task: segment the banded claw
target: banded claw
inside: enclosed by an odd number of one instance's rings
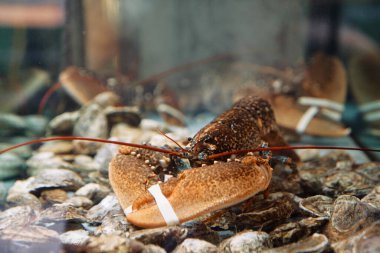
[[[267,159],[251,156],[247,156],[240,162],[221,162],[211,165],[187,170],[179,174],[177,178],[171,178],[166,182],[159,184],[162,193],[167,199],[171,205],[180,223],[190,220],[213,211],[234,205],[245,200],[266,189],[270,182],[272,175],[272,169],[269,164]],[[132,204],[132,212],[127,215],[127,220],[137,226],[145,228],[150,228],[166,226],[167,224],[154,198],[148,190],[153,185],[157,184],[158,178],[144,162],[133,156],[118,153],[110,163],[109,172],[109,176],[112,187],[123,209],[128,210]]]

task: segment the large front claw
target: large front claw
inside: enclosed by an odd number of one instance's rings
[[[160,184],[161,191],[170,203],[180,223],[193,219],[207,213],[239,203],[266,189],[270,182],[272,174],[272,169],[268,164],[267,160],[251,156],[243,159],[243,162],[235,162],[219,163],[212,165],[193,169],[182,172],[177,178],[173,178],[165,183]],[[137,226],[147,228],[159,227],[167,225],[154,199],[147,190],[134,200],[132,207],[133,212],[127,215],[128,221]],[[135,196],[139,194],[131,187],[124,187],[124,191],[114,190],[123,208],[127,208],[125,199],[131,200]],[[110,168],[110,176],[115,168],[120,168],[120,159],[116,157],[112,162]],[[124,170],[131,169],[133,172],[139,170],[130,166]],[[114,189],[119,187],[115,182],[111,185]],[[136,183],[126,181],[122,184]]]
[[[120,204],[125,211],[129,206],[131,206],[134,200],[141,195],[146,192],[151,185],[156,184],[159,180],[158,176],[154,174],[150,168],[140,159],[136,158],[135,156],[122,154],[120,153],[115,156],[112,160],[109,166],[109,177],[111,186],[117,197]]]

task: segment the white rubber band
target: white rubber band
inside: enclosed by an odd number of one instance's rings
[[[323,107],[326,108],[340,112],[343,112],[344,108],[343,104],[327,99],[318,98],[312,97],[299,97],[298,99],[298,103],[302,105],[309,106]]]
[[[154,198],[159,209],[165,221],[168,226],[175,225],[180,223],[178,218],[171,204],[168,199],[164,196],[160,188],[159,184],[154,184],[156,185],[151,186],[148,190]]]
[[[130,205],[130,206],[124,209],[124,213],[127,217],[131,212],[132,214],[133,209],[132,211],[132,205]]]
[[[157,111],[161,113],[167,113],[178,119],[183,122],[185,122],[185,117],[182,112],[181,112],[175,108],[169,105],[165,104],[159,104],[157,107]]]
[[[299,134],[305,133],[304,132],[305,130],[311,121],[318,112],[319,111],[318,107],[312,106],[305,112],[299,121],[296,128],[296,132]]]
[[[364,113],[375,110],[380,110],[380,100],[376,100],[378,101],[369,102],[361,105],[359,107],[360,112]]]
[[[375,111],[373,112],[369,112],[365,113],[363,117],[365,121],[370,122],[372,122],[380,120],[380,111]]]
[[[331,120],[336,122],[340,122],[342,118],[342,114],[339,112],[333,111],[329,109],[325,108],[322,108],[321,111],[322,114]]]

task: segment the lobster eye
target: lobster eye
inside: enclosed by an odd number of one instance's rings
[[[193,138],[192,137],[188,137],[187,139],[190,143],[191,142]]]
[[[203,142],[207,147],[207,149],[212,150],[216,150],[217,144],[216,140],[210,137],[206,138]]]
[[[209,137],[207,137],[202,141],[206,144],[211,144],[215,145],[216,143],[215,139],[212,138],[208,136]]]

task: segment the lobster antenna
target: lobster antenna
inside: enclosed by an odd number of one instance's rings
[[[39,104],[38,109],[38,114],[41,114],[46,105],[46,104],[48,100],[54,92],[60,88],[61,88],[62,84],[59,82],[56,83],[48,89],[42,98]]]
[[[167,135],[161,130],[159,128],[155,129],[162,135],[174,143],[180,148],[182,152],[187,153],[188,151],[182,147],[179,143]]]
[[[37,143],[41,143],[45,142],[61,140],[75,140],[88,141],[105,143],[112,144],[127,146],[146,149],[159,152],[166,153],[178,156],[182,156],[182,154],[171,150],[163,149],[151,146],[142,145],[140,144],[130,143],[118,141],[107,140],[96,138],[92,138],[73,136],[61,136],[57,137],[51,137],[38,139],[21,143],[2,150],[0,150],[0,154],[2,154],[9,151],[20,147]]]
[[[365,148],[353,147],[328,146],[327,146],[282,146],[278,147],[271,147],[263,148],[247,149],[239,150],[224,152],[216,154],[210,155],[207,157],[210,159],[214,159],[218,158],[235,154],[239,154],[244,153],[262,151],[271,151],[292,150],[312,149],[325,150],[351,150],[355,151],[376,152],[380,152],[380,149]]]

